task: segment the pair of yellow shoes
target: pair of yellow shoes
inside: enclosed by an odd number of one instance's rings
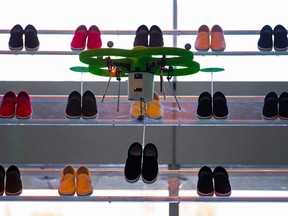
[[[152,119],[162,119],[163,117],[163,111],[161,107],[161,104],[159,95],[155,92],[154,91],[153,100],[149,101],[145,103],[143,101],[142,106],[142,115]],[[139,115],[141,115],[141,105],[140,101],[133,101],[131,105],[130,112],[130,116],[133,118],[138,118]]]
[[[76,192],[78,196],[87,196],[92,194],[93,192],[93,186],[91,180],[91,175],[89,169],[85,166],[80,166],[75,172],[75,169],[70,165],[68,165],[62,170],[60,183],[58,188],[58,192],[60,195],[67,196],[73,196]]]

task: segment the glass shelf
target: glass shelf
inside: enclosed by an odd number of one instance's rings
[[[262,167],[253,168],[249,167],[233,167],[227,168],[232,189],[232,195],[229,197],[199,197],[196,190],[198,177],[198,172],[199,168],[194,167],[189,169],[171,170],[167,170],[167,167],[160,165],[160,169],[158,178],[156,182],[152,184],[145,184],[141,179],[135,183],[129,183],[125,181],[123,170],[123,166],[114,168],[109,167],[99,168],[88,164],[91,174],[94,190],[92,196],[60,196],[57,191],[61,174],[61,169],[50,167],[43,169],[35,168],[19,167],[21,174],[23,185],[23,190],[21,196],[8,196],[4,195],[0,197],[0,201],[28,201],[32,202],[39,201],[47,202],[56,201],[71,202],[69,201],[78,202],[86,201],[93,202],[165,202],[171,203],[188,202],[284,202],[288,202],[288,174],[287,167],[279,167],[274,169]],[[75,169],[78,167],[74,165]]]
[[[212,117],[211,119],[198,119],[196,113],[198,96],[178,96],[178,99],[181,109],[180,111],[177,104],[172,96],[166,96],[166,100],[160,95],[161,102],[164,113],[163,119],[157,120],[146,118],[142,121],[135,119],[131,119],[129,111],[131,101],[127,100],[127,96],[121,96],[119,110],[117,113],[117,96],[106,96],[104,102],[101,103],[102,96],[96,96],[99,115],[98,119],[70,119],[66,118],[64,113],[66,106],[68,96],[31,96],[31,101],[33,109],[33,114],[30,119],[4,118],[0,118],[0,125],[53,125],[82,126],[161,126],[288,126],[288,121],[279,119],[273,120],[264,120],[261,116],[262,107],[264,102],[264,96],[226,96],[229,109],[229,119],[216,119]]]

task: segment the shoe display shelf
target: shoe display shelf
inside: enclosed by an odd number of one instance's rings
[[[171,203],[188,202],[286,202],[288,198],[286,181],[288,158],[286,153],[288,140],[287,127],[288,121],[279,119],[269,121],[261,119],[261,111],[265,96],[251,95],[227,95],[229,110],[229,119],[197,119],[196,112],[198,93],[192,96],[179,94],[177,98],[181,107],[180,111],[172,96],[167,96],[166,101],[161,95],[161,101],[165,116],[160,121],[146,118],[142,121],[131,119],[129,115],[130,103],[125,95],[120,96],[120,107],[117,113],[117,96],[109,95],[101,104],[102,95],[97,95],[97,103],[99,114],[98,119],[67,119],[64,114],[67,101],[67,95],[40,95],[35,91],[30,94],[34,113],[30,119],[4,118],[0,120],[0,131],[3,152],[7,153],[1,157],[2,164],[68,164],[115,164],[120,166],[124,164],[129,145],[136,140],[156,143],[159,153],[159,163],[165,165],[161,168],[158,181],[150,186],[140,182],[134,185],[125,182],[123,174],[123,167],[112,169],[102,170],[95,167],[91,171],[95,178],[94,193],[89,197],[60,197],[57,192],[60,170],[40,170],[35,168],[23,170],[24,190],[20,197],[6,196],[0,197],[0,201],[100,201],[167,202]],[[230,172],[233,191],[231,197],[199,197],[196,192],[197,170],[188,164],[226,164],[231,167]],[[196,55],[233,55],[237,56],[252,55],[287,55],[287,52],[234,51],[222,52],[192,52]],[[35,55],[79,55],[77,51],[24,51],[16,52],[5,50],[0,50],[0,54]],[[36,187],[28,183],[32,179],[41,180],[50,185],[51,181],[55,184],[52,188]],[[173,31],[162,31],[168,35],[196,35],[196,31]],[[73,34],[73,31],[61,31],[39,30],[38,34]],[[108,34],[133,35],[135,31],[102,31],[103,35]],[[113,190],[117,191],[126,189],[131,191],[140,189],[134,194],[125,196],[117,194],[113,195]],[[260,31],[225,31],[225,34],[256,34]],[[165,164],[183,167],[188,166],[187,170],[167,168]],[[0,33],[8,34],[9,30],[0,30]],[[237,169],[239,164],[246,169]],[[103,191],[99,183],[102,179]],[[142,191],[147,191],[147,195],[143,195]],[[261,186],[259,179],[264,182]],[[257,169],[250,167],[255,165]],[[170,183],[171,188],[167,189]]]
[[[277,203],[288,202],[287,181],[288,170],[280,168],[266,168],[265,170],[254,167],[245,168],[241,167],[228,168],[230,182],[232,187],[232,193],[230,197],[208,196],[199,196],[197,193],[198,168],[194,167],[177,170],[166,170],[166,166],[160,166],[159,175],[156,182],[152,184],[146,184],[141,179],[134,184],[126,182],[122,169],[118,168],[111,168],[95,167],[95,165],[90,165],[91,179],[94,188],[93,193],[89,196],[77,196],[76,194],[71,196],[60,196],[58,192],[58,186],[60,181],[61,171],[59,167],[53,166],[42,168],[35,166],[26,167],[27,166],[20,167],[23,186],[23,192],[18,196],[10,196],[6,195],[0,196],[0,202],[11,201],[16,201],[20,202],[24,201],[33,202],[37,201],[46,202],[60,201],[61,202],[84,202],[88,201],[95,202],[154,202],[174,203],[197,202],[205,202],[220,203],[224,202],[241,203],[253,203],[257,202],[264,203],[268,202]]]

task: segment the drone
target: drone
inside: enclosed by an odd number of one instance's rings
[[[181,108],[179,104],[174,90],[170,81],[173,76],[183,76],[197,73],[200,69],[199,62],[193,61],[194,55],[185,44],[185,49],[173,47],[151,47],[137,46],[130,50],[117,48],[112,48],[114,42],[110,41],[107,44],[109,48],[103,48],[87,50],[83,51],[78,55],[81,62],[88,65],[88,71],[95,75],[109,77],[102,100],[103,102],[109,86],[112,77],[115,77],[118,82],[119,80],[118,89],[117,111],[119,111],[120,85],[121,77],[128,77],[128,100],[136,101],[140,101],[140,106],[141,108],[143,103],[153,100],[154,86],[154,76],[156,75],[160,76],[160,89],[165,97],[164,84],[164,76],[166,76],[176,102],[181,111]],[[139,119],[143,119],[142,112],[141,109]]]

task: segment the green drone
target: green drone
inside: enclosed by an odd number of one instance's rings
[[[174,91],[170,82],[170,79],[174,76],[181,76],[190,75],[196,73],[200,70],[200,66],[198,62],[193,61],[194,54],[188,49],[169,47],[144,47],[140,46],[136,47],[131,50],[124,49],[112,48],[113,42],[109,41],[107,45],[111,48],[104,48],[82,51],[79,56],[81,62],[87,64],[89,72],[95,75],[109,77],[105,92],[103,96],[102,103],[106,94],[111,78],[115,77],[119,82],[117,112],[119,109],[120,83],[121,77],[128,77],[128,99],[143,102],[153,100],[154,84],[154,75],[160,75],[160,84],[161,92],[163,89],[163,76],[167,76],[167,80],[168,80],[178,106],[181,110]]]

